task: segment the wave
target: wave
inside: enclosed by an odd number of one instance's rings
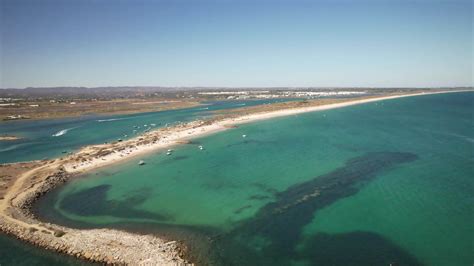
[[[56,137],[64,135],[69,131],[78,127],[73,127],[75,128],[70,128],[61,130],[52,135],[54,137]]]
[[[107,122],[121,120],[126,120],[131,118],[113,118],[111,119],[107,119],[95,120],[98,122]]]
[[[14,150],[17,148],[18,148],[19,145],[12,145],[14,146],[10,146],[6,148],[2,149],[0,149],[0,152],[4,152]]]

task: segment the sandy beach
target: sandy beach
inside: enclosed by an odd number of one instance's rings
[[[167,128],[157,129],[131,139],[107,144],[86,146],[75,153],[55,160],[32,162],[28,164],[23,163],[5,164],[0,167],[6,178],[5,189],[0,192],[0,224],[1,230],[18,238],[39,246],[88,260],[105,263],[122,264],[133,264],[185,265],[189,263],[184,260],[182,245],[173,241],[167,241],[153,235],[139,235],[122,231],[109,229],[79,230],[42,222],[36,219],[31,212],[31,206],[36,199],[53,188],[67,181],[70,177],[85,173],[88,171],[159,150],[164,150],[185,143],[191,139],[226,130],[240,124],[273,118],[344,107],[354,105],[399,98],[440,93],[450,93],[458,91],[439,91],[431,92],[352,99],[345,99],[341,102],[323,105],[309,106],[265,112],[259,112],[236,117],[226,117],[205,121],[194,121]]]
[[[68,173],[75,173],[86,172],[96,168],[101,167],[148,153],[153,151],[166,149],[179,144],[183,141],[226,130],[240,124],[255,122],[255,121],[319,111],[345,107],[355,105],[399,98],[444,93],[453,93],[459,91],[441,91],[439,92],[427,92],[411,94],[396,95],[359,99],[352,99],[342,102],[316,106],[312,106],[279,110],[266,112],[261,112],[237,117],[225,118],[213,121],[195,121],[169,128],[156,130],[126,141],[114,144],[109,144],[93,146],[88,146],[72,156],[73,158],[77,156],[88,156],[87,160],[78,161],[73,159],[63,165]],[[89,156],[98,150],[101,152],[101,156]]]

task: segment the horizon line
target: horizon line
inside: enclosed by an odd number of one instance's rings
[[[289,89],[336,89],[434,89],[457,88],[474,88],[474,85],[438,86],[352,86],[354,87],[348,86],[172,86],[150,85],[121,85],[115,86],[111,85],[107,86],[42,86],[34,87],[36,86],[21,87],[0,87],[0,89],[4,90],[15,89],[13,90],[36,89],[47,89],[76,88],[86,89],[109,88],[159,88],[194,89],[198,88],[207,89]]]

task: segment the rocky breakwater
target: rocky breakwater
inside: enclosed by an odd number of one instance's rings
[[[37,171],[30,171],[17,178],[16,182],[1,201],[0,229],[4,232],[14,236],[19,239],[40,247],[94,262],[109,264],[132,265],[191,265],[182,259],[183,250],[180,244],[174,240],[169,242],[153,235],[142,235],[109,229],[100,229],[80,230],[42,222],[36,219],[31,211],[32,204],[42,195],[58,185],[68,180],[70,176],[60,165],[52,163],[48,166],[38,167]]]

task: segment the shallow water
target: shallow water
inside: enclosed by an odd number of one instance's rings
[[[128,115],[98,116],[91,115],[74,118],[55,119],[32,121],[27,120],[6,122],[0,122],[0,134],[14,135],[23,138],[15,141],[0,141],[0,163],[26,161],[47,158],[55,158],[77,149],[85,145],[98,144],[110,141],[115,141],[120,138],[125,139],[141,134],[146,130],[162,127],[167,124],[171,125],[175,123],[194,120],[212,115],[212,111],[227,109],[232,109],[278,102],[297,100],[298,99],[269,99],[265,100],[223,101],[204,102],[204,105],[191,108]]]
[[[257,122],[195,140],[193,144],[177,146],[171,157],[159,152],[119,165],[98,170],[85,177],[78,178],[44,197],[35,207],[43,219],[78,227],[113,227],[157,233],[190,243],[190,258],[197,262],[224,265],[384,265],[391,263],[403,265],[471,265],[474,260],[472,237],[474,233],[472,222],[473,191],[474,129],[473,113],[474,93],[456,93],[398,99]],[[142,158],[148,164],[139,167],[136,162]],[[197,145],[204,145],[204,150],[199,150]]]
[[[33,121],[26,120],[22,121],[0,122],[0,134],[5,134],[23,137],[23,139],[15,141],[0,141],[0,163],[25,161],[38,159],[58,157],[64,155],[63,152],[70,152],[83,146],[111,141],[121,138],[126,139],[125,134],[129,137],[136,135],[132,130],[137,130],[136,134],[140,134],[147,128],[158,128],[170,124],[211,116],[213,111],[225,109],[241,108],[247,106],[252,106],[277,102],[290,101],[299,99],[269,99],[267,100],[230,101],[222,101],[204,102],[202,106],[184,109],[128,115],[102,116],[86,116],[73,118]],[[55,254],[20,242],[0,233],[0,265],[58,265],[84,263],[84,262]],[[138,124],[141,128],[133,128]]]

